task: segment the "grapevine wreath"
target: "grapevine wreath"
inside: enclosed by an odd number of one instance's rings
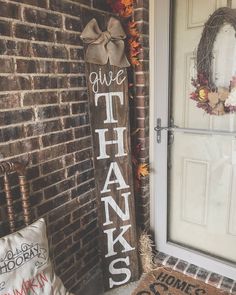
[[[199,43],[197,51],[197,78],[192,80],[192,84],[196,90],[190,94],[190,98],[196,101],[198,107],[204,109],[208,113],[214,115],[222,115],[236,112],[236,74],[232,76],[231,81],[223,87],[218,87],[213,78],[213,68],[212,64],[213,58],[213,48],[217,35],[222,27],[227,23],[231,25],[234,28],[236,37],[236,9],[224,7],[216,10],[210,17],[206,23],[203,30],[202,36]]]

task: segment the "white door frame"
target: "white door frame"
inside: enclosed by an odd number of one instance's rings
[[[170,44],[169,40],[170,24],[169,20],[170,16],[170,4],[172,0],[150,0],[150,84],[151,82],[150,92],[150,164],[152,168],[152,172],[150,176],[151,198],[151,226],[154,233],[156,246],[158,250],[172,256],[182,259],[213,272],[218,273],[229,278],[236,279],[236,265],[228,263],[193,250],[191,250],[167,241],[167,136],[166,131],[162,131],[162,143],[157,145],[154,129],[157,118],[161,118],[162,126],[167,126],[168,122],[169,73],[169,52]]]

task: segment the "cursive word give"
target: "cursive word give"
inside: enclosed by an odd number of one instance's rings
[[[102,72],[100,67],[98,73],[96,72],[91,72],[89,76],[89,80],[92,85],[92,89],[94,93],[98,93],[99,89],[99,85],[104,85],[109,86],[114,82],[116,82],[117,85],[121,85],[125,80],[126,78],[126,74],[124,77],[124,70],[120,70],[115,74],[111,71],[110,70],[107,74]]]

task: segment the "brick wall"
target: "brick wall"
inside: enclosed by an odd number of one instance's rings
[[[134,123],[139,130],[136,137],[136,142],[141,143],[141,151],[138,159],[140,163],[149,163],[149,0],[136,0],[134,19],[138,24],[138,28],[140,35],[140,42],[142,46],[141,52],[139,56],[140,61],[140,65],[135,68],[134,78],[135,86],[135,98],[134,102],[135,114],[135,121]],[[150,226],[150,201],[149,180],[149,176],[141,178],[141,186],[136,196],[137,212],[136,211],[138,227],[149,232]]]
[[[34,219],[45,217],[47,224],[52,256],[55,264],[56,271],[69,289],[78,291],[99,268],[98,243],[98,230],[96,204],[96,197],[94,193],[94,183],[93,156],[87,94],[86,90],[85,71],[82,43],[80,39],[81,25],[81,7],[91,8],[93,3],[88,0],[81,1],[51,0],[19,0],[12,1],[0,0],[0,160],[13,159],[29,163],[26,174],[30,184],[30,197]],[[2,191],[0,197],[0,236],[7,234],[5,203]],[[21,207],[17,186],[14,192],[14,203],[16,212],[21,212]]]

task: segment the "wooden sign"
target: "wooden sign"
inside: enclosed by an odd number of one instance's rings
[[[86,62],[87,80],[89,95],[91,120],[93,137],[94,151],[95,176],[97,193],[99,201],[99,216],[101,232],[101,247],[105,289],[108,290],[138,279],[139,275],[137,248],[137,240],[135,218],[135,206],[134,202],[132,169],[130,145],[129,106],[127,72],[125,67],[122,68],[110,65],[109,60],[107,64],[101,65]],[[87,18],[85,25],[89,22]]]

